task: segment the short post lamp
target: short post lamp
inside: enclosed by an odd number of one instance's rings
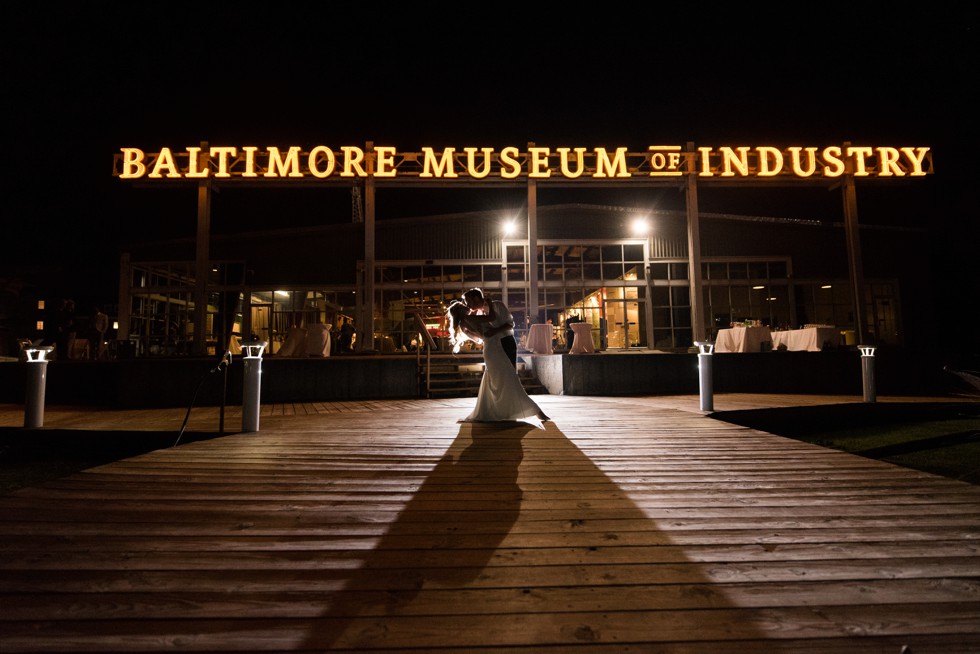
[[[863,400],[867,403],[876,403],[875,374],[875,346],[858,345],[858,348],[861,352],[863,388]]]
[[[267,342],[242,343],[242,357],[244,364],[243,383],[242,432],[259,432],[259,423],[261,388],[261,375],[262,355],[264,350],[267,346]]]
[[[47,356],[54,348],[49,346],[27,348],[24,350],[27,357],[27,372],[25,406],[24,427],[30,429],[43,428],[45,404]]]
[[[713,371],[712,366],[714,343],[706,341],[696,341],[695,344],[699,347],[698,361],[700,396],[700,410],[705,411],[713,411]]]

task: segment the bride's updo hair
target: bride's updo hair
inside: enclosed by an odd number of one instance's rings
[[[446,313],[448,324],[448,330],[450,343],[454,346],[454,352],[457,352],[462,344],[467,338],[460,328],[460,324],[463,318],[468,315],[469,309],[463,302],[457,301],[453,301],[450,305]]]

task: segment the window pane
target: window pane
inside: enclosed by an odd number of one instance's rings
[[[502,274],[501,271],[501,267],[497,265],[486,265],[482,267],[483,280],[486,281],[497,282],[501,281]]]
[[[749,264],[749,275],[751,279],[767,279],[768,275],[766,263],[762,262],[754,262]]]
[[[690,306],[690,291],[689,287],[683,286],[670,286],[672,305],[675,306]]]
[[[583,275],[583,279],[594,280],[602,280],[601,267],[599,264],[584,264],[582,273]]]
[[[669,287],[663,286],[653,286],[650,291],[652,306],[669,306]]]
[[[656,263],[650,265],[650,271],[651,279],[668,280],[668,265],[664,263]]]
[[[709,263],[708,266],[709,275],[710,279],[727,279],[728,277],[727,263]]]
[[[466,265],[462,267],[462,273],[463,281],[469,283],[478,285],[482,280],[482,266],[474,265]]]
[[[618,263],[614,264],[606,264],[604,263],[602,267],[603,269],[603,279],[610,280],[618,280],[623,278],[623,273],[622,264]]]
[[[676,308],[672,309],[673,323],[675,327],[691,327],[691,312],[689,308]]]
[[[688,277],[688,265],[685,263],[670,263],[670,279],[674,280],[687,279]]]
[[[643,246],[640,244],[628,244],[623,246],[623,251],[624,261],[635,262],[643,262]]]
[[[618,245],[607,245],[602,247],[602,260],[604,263],[609,262],[619,262],[623,260],[622,246]]]

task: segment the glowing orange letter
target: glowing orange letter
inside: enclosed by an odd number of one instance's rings
[[[135,148],[121,148],[123,155],[122,167],[122,172],[118,177],[126,179],[138,178],[144,175],[146,171],[146,167],[143,162],[145,155],[142,150]]]

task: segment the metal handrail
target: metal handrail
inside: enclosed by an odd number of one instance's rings
[[[422,343],[424,343],[426,353],[425,368],[425,398],[431,397],[431,356],[432,350],[436,348],[436,344],[427,330],[425,321],[420,311],[410,311],[409,313],[412,315]],[[417,366],[421,369],[421,347],[416,349],[417,361]]]

